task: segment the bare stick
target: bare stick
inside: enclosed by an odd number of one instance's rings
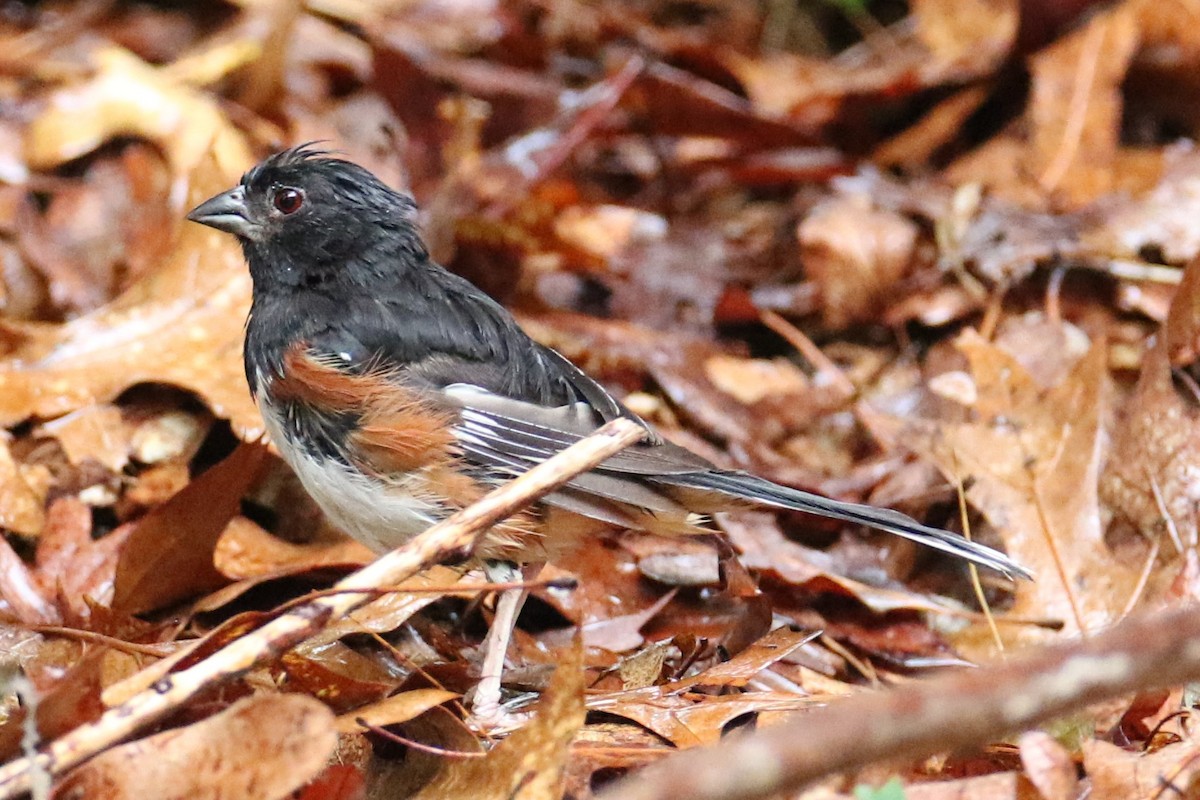
[[[801,718],[708,748],[702,748],[665,759],[621,781],[599,795],[598,800],[749,800],[793,791],[821,777],[854,769],[885,759],[925,757],[935,753],[982,746],[1010,733],[1129,692],[1178,685],[1200,678],[1200,610],[1186,609],[1127,621],[1087,640],[1041,649],[997,665],[969,670],[887,691],[869,692],[803,713]]]
[[[151,688],[108,711],[92,724],[83,725],[51,743],[34,761],[38,768],[58,775],[177,709],[200,692],[233,679],[262,664],[268,663],[335,620],[377,597],[376,587],[397,584],[433,563],[469,552],[478,534],[562,484],[639,440],[646,431],[630,420],[617,419],[446,520],[435,525],[397,549],[339,582],[335,587],[345,592],[321,597],[293,609],[246,636],[236,640],[192,667],[161,679]],[[29,790],[31,759],[20,759],[0,767],[0,798],[11,798]]]

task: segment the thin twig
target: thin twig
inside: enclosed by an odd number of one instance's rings
[[[937,679],[914,682],[889,691],[867,692],[809,710],[795,720],[671,757],[609,787],[596,800],[751,800],[793,792],[817,779],[885,760],[922,758],[940,752],[980,747],[1005,735],[1131,692],[1181,685],[1200,678],[1200,610],[1193,608],[1127,620],[1092,638],[1040,649],[985,668],[958,671]]]
[[[992,612],[983,589],[977,566],[973,563],[968,564],[971,583],[978,603],[985,618],[998,652],[1003,654],[1005,650],[1004,641],[1000,634],[996,619]],[[951,456],[953,460],[955,486],[959,512],[964,536],[968,541],[973,540],[963,484],[957,458],[957,451],[951,447]]]
[[[548,492],[639,440],[646,431],[630,420],[618,419],[447,519],[338,583],[336,589],[361,589],[365,591],[320,598],[288,612],[183,671],[163,677],[151,687],[110,710],[93,723],[80,726],[49,745],[33,762],[25,757],[0,767],[0,798],[11,798],[29,790],[30,769],[35,766],[57,775],[121,741],[178,708],[199,693],[229,681],[258,666],[267,663],[375,597],[377,587],[398,583],[432,564],[467,554],[479,534]]]
[[[130,642],[96,632],[56,625],[30,625],[29,630],[48,636],[58,636],[101,645],[133,655],[143,655],[159,658],[163,658],[171,655],[190,642],[171,642],[156,644],[143,644]]]
[[[355,722],[366,730],[390,741],[430,754],[452,759],[477,759],[486,757],[487,753],[451,750],[433,745],[429,745],[400,735],[384,728],[370,723],[364,717],[356,717]]]
[[[821,374],[825,376],[840,393],[847,397],[853,397],[857,392],[855,385],[835,363],[804,333],[785,318],[773,311],[763,309],[758,316],[764,325],[787,341],[793,347]]]

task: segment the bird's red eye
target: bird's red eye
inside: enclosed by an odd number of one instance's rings
[[[292,214],[300,209],[304,201],[304,195],[302,191],[292,188],[283,188],[276,191],[272,201],[275,208],[280,212],[286,215]]]

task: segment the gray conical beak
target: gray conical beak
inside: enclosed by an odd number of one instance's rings
[[[239,185],[208,200],[198,206],[188,214],[187,219],[202,224],[230,233],[244,239],[253,239],[260,227],[250,219],[250,214],[245,201],[244,187]]]

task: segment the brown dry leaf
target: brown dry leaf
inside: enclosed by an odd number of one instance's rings
[[[66,619],[86,620],[91,614],[90,602],[105,603],[111,600],[118,560],[127,539],[127,532],[117,530],[94,540],[91,509],[74,497],[62,497],[52,503],[47,513],[46,524],[38,544],[35,560],[38,579],[46,596],[56,600]]]
[[[903,787],[903,800],[1031,800],[1027,785],[1022,783],[1021,776],[1018,772],[1003,772],[951,780],[919,782],[907,782]],[[786,800],[858,800],[857,796],[837,792],[827,783],[788,796]],[[886,782],[886,778],[875,781],[868,781],[866,785],[875,787]]]
[[[718,354],[708,358],[704,363],[704,371],[709,380],[719,389],[745,405],[751,405],[769,396],[801,394],[809,390],[809,383],[803,372],[793,363],[785,359],[746,359],[724,354]]]
[[[636,615],[660,601],[663,589],[644,580],[639,574],[634,551],[627,547],[582,547],[565,554],[546,567],[540,577],[546,580],[573,580],[576,585],[571,591],[550,588],[534,590],[534,595],[550,605],[567,620],[577,626],[584,626],[627,615]]]
[[[249,306],[250,281],[239,250],[229,236],[189,223],[180,230],[172,250],[160,266],[105,307],[60,326],[8,326],[18,344],[0,364],[0,423],[11,425],[33,416],[47,418],[110,400],[130,386],[142,382],[170,383],[198,393],[219,416],[229,418],[239,432],[259,431],[262,425],[247,389],[240,357],[243,321]],[[31,125],[28,145],[40,164],[50,166],[81,154],[102,141],[101,135],[132,132],[125,127],[106,123],[98,133],[95,120],[111,114],[119,121],[128,121],[131,97],[142,100],[158,117],[144,122],[153,129],[144,131],[171,156],[174,177],[190,187],[179,211],[231,186],[252,160],[241,134],[229,124],[214,99],[180,86],[125,54],[102,60],[102,71],[91,82],[53,97],[48,110]]]
[[[1144,358],[1141,375],[1134,393],[1122,411],[1122,424],[1115,428],[1111,456],[1105,466],[1100,486],[1104,502],[1146,535],[1177,552],[1195,540],[1198,534],[1194,508],[1200,500],[1200,488],[1193,476],[1195,465],[1200,462],[1200,416],[1193,402],[1180,394],[1173,381],[1164,337],[1160,337]]]
[[[1105,347],[1095,344],[1058,385],[1043,391],[1016,358],[970,331],[960,337],[956,345],[968,359],[978,395],[974,407],[978,422],[946,423],[924,420],[911,424],[900,439],[935,462],[944,474],[971,484],[966,495],[999,532],[1009,554],[1034,572],[1038,580],[1018,582],[1012,614],[1031,618],[1064,620],[1066,631],[1097,630],[1114,621],[1133,595],[1138,568],[1113,558],[1103,540],[1097,491],[1107,380]],[[1013,634],[1031,636],[1035,629],[1021,628]]]
[[[1200,776],[1200,750],[1194,742],[1186,741],[1168,745],[1152,753],[1131,752],[1104,741],[1093,739],[1082,742],[1083,756],[1085,770],[1090,780],[1091,788],[1090,800],[1125,800],[1129,798],[1182,797],[1195,797]]]
[[[1170,543],[1176,554],[1199,536],[1193,508],[1200,499],[1200,487],[1193,478],[1195,465],[1200,462],[1200,412],[1196,407],[1196,399],[1176,384],[1171,369],[1178,366],[1188,372],[1200,353],[1200,261],[1193,261],[1185,270],[1182,281],[1172,301],[1165,326],[1143,358],[1139,380],[1133,393],[1121,411],[1121,423],[1114,431],[1112,452],[1101,478],[1101,497],[1119,516],[1133,524],[1152,541]]]
[[[1171,303],[1162,337],[1165,341],[1166,351],[1170,366],[1187,368],[1200,359],[1200,260],[1193,259],[1184,271],[1179,285]]]
[[[1067,378],[1072,367],[1087,354],[1091,344],[1086,333],[1071,323],[1050,318],[1041,311],[1031,311],[1019,316],[1006,317],[997,328],[994,341],[996,346],[1006,352],[1024,368],[1032,380],[1042,389],[1049,389]]]
[[[746,715],[771,714],[774,721],[783,721],[787,716],[824,703],[826,699],[779,692],[751,692],[727,695],[674,694],[653,696],[643,690],[625,699],[620,695],[589,703],[589,710],[599,710],[634,721],[680,748],[695,747],[719,741],[729,723]]]
[[[120,613],[135,614],[163,607],[179,600],[224,584],[228,580],[213,565],[213,554],[220,536],[239,509],[241,500],[257,476],[266,454],[265,446],[258,443],[243,443],[230,456],[195,479],[176,495],[135,523],[117,566],[112,608]]]
[[[819,123],[829,120],[840,103],[853,96],[902,95],[929,86],[962,81],[990,73],[1009,53],[1017,34],[1018,4],[1009,0],[924,0],[910,4],[915,25],[900,25],[889,29],[888,48],[878,48],[875,42],[863,42],[824,62],[788,54],[750,57],[735,53],[725,55],[726,66],[738,77],[755,107],[769,115],[787,115],[806,122]]]
[[[1044,193],[1060,199],[1065,208],[1077,208],[1110,192],[1115,182],[1114,166],[1120,141],[1123,102],[1120,90],[1139,39],[1138,18],[1130,3],[1092,17],[1087,25],[1054,43],[1031,59],[1032,93],[1027,115],[1032,131],[1026,166]]]
[[[1018,21],[1018,7],[1006,0],[916,0],[909,5],[916,24],[917,38],[929,49],[935,63],[948,71],[955,69],[953,77],[961,80],[967,74],[989,73],[989,68],[1007,53],[1013,41]]]
[[[1002,772],[993,774],[947,781],[913,783],[904,787],[904,800],[1024,800],[1020,774],[1015,772]]]
[[[413,800],[560,800],[562,779],[571,741],[582,727],[585,718],[583,652],[582,643],[578,640],[562,654],[550,685],[537,704],[534,720],[501,742],[483,758],[449,763]]]
[[[61,621],[57,609],[43,594],[31,570],[20,558],[5,538],[0,538],[0,609],[16,618],[16,620],[25,625],[53,624]]]
[[[207,413],[176,410],[154,411],[149,418],[138,422],[131,436],[132,455],[143,464],[159,465],[165,462],[187,462],[196,454],[211,427],[212,419]]]
[[[388,594],[356,610],[345,618],[332,623],[307,641],[313,646],[333,641],[347,635],[366,632],[383,633],[396,630],[421,609],[443,597],[452,596],[471,598],[475,596],[474,592],[464,593],[454,587],[460,582],[474,582],[482,580],[480,572],[465,576],[460,568],[436,565],[394,587]]]
[[[691,586],[715,586],[720,584],[720,556],[711,543],[683,538],[670,538],[631,534],[623,538],[623,546],[635,554],[639,571],[643,576],[663,585],[674,587]]]
[[[581,626],[581,635],[586,646],[602,648],[611,652],[620,653],[632,650],[642,645],[645,640],[640,632],[641,628],[662,610],[675,596],[677,590],[673,588],[648,607],[638,612],[615,616],[586,623]]]
[[[158,145],[167,156],[175,176],[189,174],[212,157],[217,163],[216,175],[234,177],[249,165],[251,157],[242,134],[231,126],[215,97],[192,89],[175,78],[170,71],[152,67],[125,50],[106,47],[95,54],[96,74],[91,80],[66,87],[50,95],[43,111],[30,123],[25,140],[25,155],[30,168],[49,169],[88,154],[116,137],[142,138]]]
[[[1083,233],[1084,246],[1092,252],[1138,260],[1144,252],[1161,252],[1164,259],[1170,264],[1184,264],[1200,253],[1200,229],[1194,223],[1200,211],[1200,153],[1191,143],[1164,148],[1163,155],[1164,164],[1162,177],[1153,188],[1132,199],[1117,198],[1101,207],[1100,212]]]
[[[120,473],[128,463],[132,446],[131,438],[133,430],[125,421],[119,408],[107,403],[85,407],[39,426],[35,431],[35,435],[51,436],[57,440],[71,463],[77,466],[90,458],[114,473]]]
[[[744,714],[759,711],[790,711],[812,704],[810,698],[778,693],[750,693],[733,695],[721,700],[708,695],[692,694],[687,691],[695,686],[743,687],[760,672],[788,656],[812,639],[814,635],[779,627],[728,661],[688,678],[657,686],[596,696],[589,699],[587,709],[614,714],[635,721],[680,746],[689,746],[717,740],[725,723]],[[716,703],[712,710],[707,709],[708,703]]]
[[[831,328],[840,328],[857,321],[876,319],[889,300],[894,299],[896,283],[909,271],[917,241],[918,229],[914,223],[896,213],[876,209],[868,196],[846,194],[817,205],[799,225],[797,233],[803,265],[809,278],[820,288],[820,302],[825,323]]]
[[[614,719],[591,722],[583,728],[573,743],[563,798],[587,798],[593,796],[602,778],[621,775],[676,752],[662,738],[629,721]]]
[[[92,647],[82,651],[82,656],[68,666],[64,674],[61,665],[58,670],[46,669],[43,673],[42,690],[37,709],[38,732],[44,740],[54,739],[86,723],[96,720],[105,710],[99,699],[104,687],[128,677],[144,665],[144,659],[115,649],[103,647]]]
[[[775,515],[767,512],[742,511],[735,514],[718,514],[718,522],[740,553],[739,560],[744,566],[776,577],[783,582],[816,592],[832,592],[854,598],[873,611],[881,613],[898,610],[916,610],[942,614],[956,610],[923,593],[903,589],[874,586],[836,574],[837,565],[827,552],[805,547],[787,538],[780,529]]]
[[[633,243],[655,240],[663,237],[668,229],[664,218],[656,214],[624,206],[608,205],[592,206],[570,206],[555,215],[553,223],[554,231],[559,240],[600,260],[606,261],[613,258]]]
[[[300,791],[292,795],[291,800],[364,800],[367,796],[367,786],[362,765],[354,764],[344,764],[338,763],[329,765],[311,782]],[[335,755],[335,759],[340,757],[340,753]]]
[[[184,797],[196,800],[280,800],[319,774],[336,745],[333,714],[316,699],[300,695],[266,695],[242,699],[226,710],[203,721],[108,750],[70,773],[54,789],[54,800],[145,800],[148,790],[158,797]]]
[[[377,557],[370,549],[359,543],[349,539],[298,544],[285,541],[269,533],[246,517],[236,516],[229,522],[217,543],[213,556],[214,567],[231,580],[254,579],[296,572],[323,566],[344,565],[365,565]]]
[[[361,719],[371,726],[380,727],[410,721],[431,709],[458,697],[459,695],[444,689],[426,688],[402,692],[341,715],[336,720],[338,733],[351,733],[360,732],[364,729],[357,721]]]
[[[45,496],[44,492],[38,490],[27,481],[20,467],[13,458],[6,441],[0,438],[0,528],[27,536],[35,536],[41,532],[45,518],[44,510]]]
[[[1058,741],[1043,731],[1028,731],[1020,736],[1018,746],[1026,777],[1036,786],[1043,800],[1074,800],[1078,795],[1078,782],[1076,766],[1071,756]]]
[[[171,178],[167,164],[158,151],[146,143],[132,142],[122,145],[119,152],[106,151],[85,162],[82,179],[54,183],[45,204],[28,199],[17,222],[21,252],[44,277],[51,302],[56,309],[70,316],[95,309],[158,263],[169,248],[177,217],[170,201]]]
[[[48,510],[32,568],[21,561],[6,540],[0,543],[0,597],[19,618],[30,624],[81,624],[92,616],[92,603],[103,604],[110,599],[118,555],[128,535],[119,530],[97,539],[92,539],[92,510],[75,498],[67,496],[54,501]]]
[[[918,121],[876,148],[871,157],[870,162],[882,168],[897,166],[911,166],[922,165],[931,160],[938,150],[957,138],[969,117],[974,114],[988,97],[988,90],[984,87],[974,86],[960,91],[940,102],[931,109]]]
[[[696,686],[743,687],[756,675],[773,664],[787,657],[801,647],[814,639],[819,634],[794,630],[784,627],[773,630],[731,659],[716,665],[692,677],[683,679],[660,688],[664,691],[675,691]]]

